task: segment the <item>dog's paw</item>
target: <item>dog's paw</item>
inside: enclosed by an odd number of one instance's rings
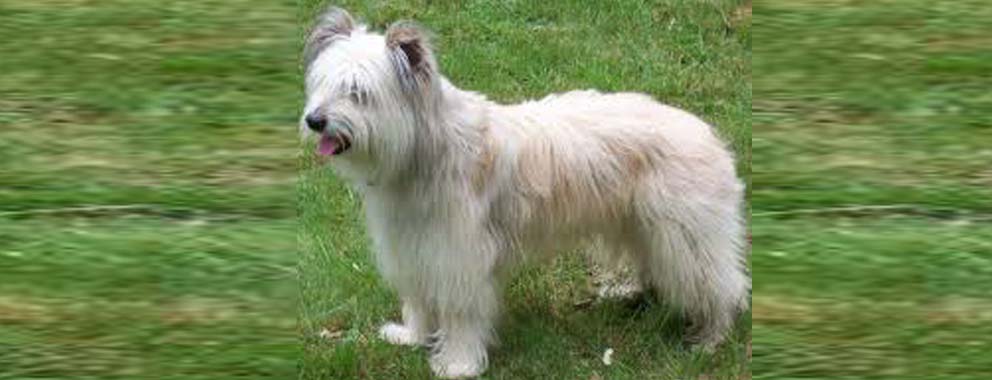
[[[684,344],[693,351],[705,354],[716,354],[724,339],[722,335],[720,335],[698,331],[694,331],[690,328],[690,334],[684,338]]]
[[[715,342],[709,341],[700,341],[700,338],[693,337],[685,340],[684,343],[690,351],[706,355],[711,355],[716,354],[721,344]]]
[[[444,379],[461,379],[474,378],[480,376],[486,368],[481,362],[470,360],[452,360],[442,355],[437,355],[431,358],[430,363],[433,373],[438,377]]]
[[[382,339],[392,344],[412,346],[421,345],[425,342],[411,329],[396,323],[387,323],[380,329],[379,334]]]

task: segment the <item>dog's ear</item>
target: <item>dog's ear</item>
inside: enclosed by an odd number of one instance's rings
[[[355,27],[354,20],[350,14],[343,9],[331,6],[324,11],[317,19],[307,39],[304,54],[304,62],[305,68],[309,66],[319,53],[332,43],[335,39],[351,34]]]
[[[392,50],[395,62],[402,79],[414,79],[413,83],[424,84],[430,81],[436,69],[436,65],[428,35],[426,31],[412,22],[401,21],[390,26],[386,34],[387,47]]]

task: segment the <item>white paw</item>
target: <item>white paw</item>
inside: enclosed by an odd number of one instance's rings
[[[410,329],[402,325],[394,323],[387,323],[379,330],[380,337],[384,340],[392,344],[413,346],[423,344],[422,339]]]
[[[430,363],[432,370],[437,377],[444,379],[461,379],[478,377],[485,370],[485,366],[480,362],[469,360],[451,360],[440,355],[431,358]]]

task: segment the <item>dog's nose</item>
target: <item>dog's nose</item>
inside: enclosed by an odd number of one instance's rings
[[[327,118],[319,114],[310,114],[305,117],[305,121],[309,129],[310,129],[316,132],[323,132],[327,125]]]

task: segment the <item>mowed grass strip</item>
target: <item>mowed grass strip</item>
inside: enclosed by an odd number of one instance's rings
[[[754,208],[772,210],[859,204],[913,203],[934,210],[992,213],[992,197],[988,163],[992,157],[992,131],[986,110],[992,109],[992,100],[983,89],[992,83],[977,67],[988,68],[987,49],[974,36],[987,32],[988,8],[969,1],[948,3],[932,9],[920,1],[856,4],[840,1],[826,2],[765,0],[757,3],[764,15],[755,27],[769,43],[761,45],[754,65],[760,73],[755,84],[762,94],[753,108],[759,131],[753,142],[758,163],[755,173]]]
[[[18,378],[120,378],[149,377],[224,378],[235,376],[254,378],[292,374],[297,344],[295,332],[295,263],[292,221],[209,222],[198,220],[167,220],[145,217],[120,217],[116,218],[36,218],[0,221],[0,236],[5,241],[0,251],[0,263],[4,268],[4,282],[0,286],[1,341],[7,347],[0,356],[0,373]]]
[[[753,264],[759,274],[754,291],[755,379],[821,378],[868,379],[983,379],[992,374],[992,368],[982,352],[988,352],[987,312],[992,266],[992,194],[988,183],[991,99],[983,89],[989,86],[987,51],[980,36],[988,34],[989,7],[969,1],[934,4],[921,1],[877,2],[760,0],[756,3],[760,16],[755,30],[763,42],[758,48],[756,86],[761,94],[753,109],[759,131],[753,142],[757,169],[754,173]]]
[[[0,379],[229,379],[288,378],[294,376],[299,346],[296,337],[296,109],[298,98],[296,4],[253,1],[112,1],[98,2],[14,0],[0,5],[0,117]]]

